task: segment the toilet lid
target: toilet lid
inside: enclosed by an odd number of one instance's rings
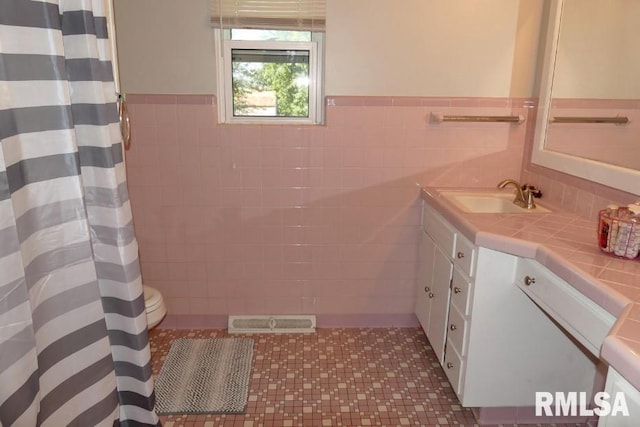
[[[156,289],[144,286],[144,294],[146,311],[152,310],[162,303],[162,295]]]

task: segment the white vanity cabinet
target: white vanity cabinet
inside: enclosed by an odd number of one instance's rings
[[[457,396],[464,407],[534,407],[536,391],[587,391],[591,396],[596,365],[590,354],[581,349],[515,285],[515,277],[519,257],[476,246],[425,202],[423,209],[421,255],[417,288],[416,314],[430,341]]]
[[[599,416],[598,427],[637,427],[640,422],[640,391],[631,384],[613,368],[609,367],[605,388],[605,392],[609,395],[607,401],[611,406],[611,410],[608,414]],[[622,407],[615,404],[617,398],[623,398],[624,404],[628,412],[628,416],[620,411]],[[622,396],[617,395],[621,392]]]

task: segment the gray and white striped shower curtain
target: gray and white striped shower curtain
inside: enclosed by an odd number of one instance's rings
[[[103,0],[0,0],[0,426],[108,426],[160,425],[154,410],[154,394],[140,270],[127,188]]]

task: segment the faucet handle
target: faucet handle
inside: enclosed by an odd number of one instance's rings
[[[536,198],[541,198],[543,194],[538,188],[533,185],[526,183],[522,185],[522,189],[525,194],[530,195]]]

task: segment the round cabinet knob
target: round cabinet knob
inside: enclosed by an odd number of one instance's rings
[[[535,277],[532,277],[527,275],[524,279],[524,284],[527,286],[529,286],[535,283],[536,282]]]
[[[457,287],[454,287],[454,293],[457,294],[461,293],[462,289],[461,291],[461,288]]]
[[[431,292],[430,291],[429,295],[428,295],[430,299],[434,298],[434,294]]]
[[[448,369],[450,369],[454,367],[454,364],[452,362],[448,362],[446,366],[447,366]]]
[[[453,331],[454,331],[458,328],[457,327],[455,324],[451,324],[450,326],[450,330]]]
[[[428,293],[430,290],[431,289],[427,286],[425,286],[424,289],[424,291]]]
[[[457,253],[457,258],[460,259],[464,258],[465,255],[464,252],[460,251],[458,252]]]

